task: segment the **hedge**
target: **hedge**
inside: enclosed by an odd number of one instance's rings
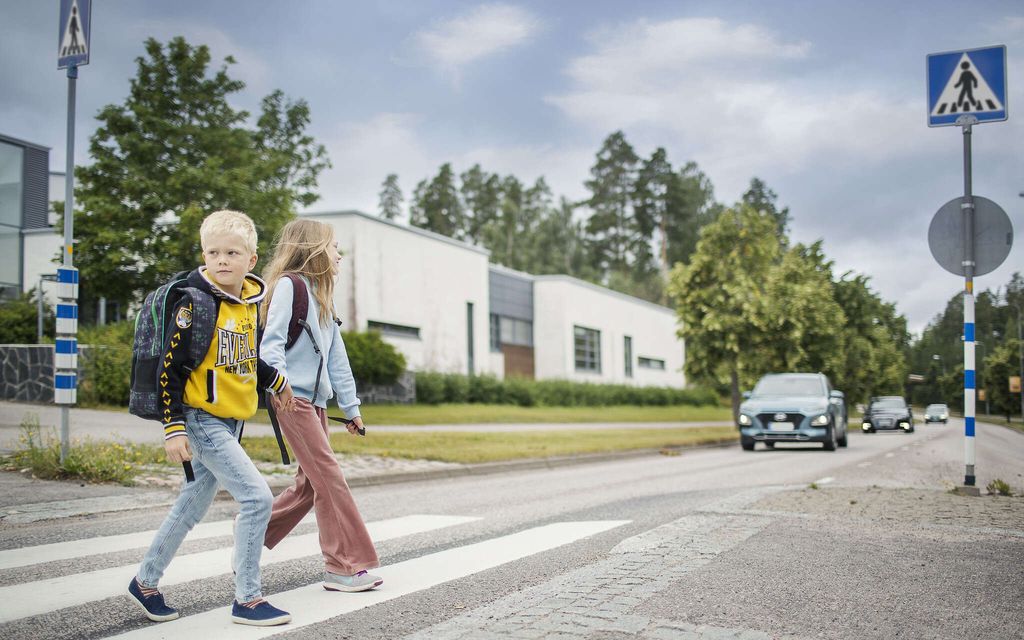
[[[82,350],[83,374],[79,387],[78,400],[82,405],[95,406],[100,404],[127,406],[129,395],[134,321],[125,321],[104,326],[81,327],[78,336],[79,344],[89,347]],[[391,345],[383,341],[377,332],[345,332],[343,336],[354,375],[360,385],[385,385],[395,383],[406,368],[405,358]]]
[[[417,402],[425,404],[458,403],[501,404],[524,406],[589,406],[642,405],[659,406],[680,405],[703,406],[718,404],[718,397],[712,389],[682,389],[663,387],[638,387],[625,385],[580,383],[563,380],[532,380],[516,377],[500,380],[492,375],[469,376],[431,372],[416,372]]]

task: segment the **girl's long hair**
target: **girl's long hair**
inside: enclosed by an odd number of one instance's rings
[[[323,327],[334,320],[333,305],[333,291],[335,278],[334,265],[327,250],[334,241],[333,228],[328,224],[310,219],[300,218],[287,223],[281,230],[275,242],[272,256],[263,276],[268,288],[267,295],[261,303],[261,325],[265,325],[267,316],[274,291],[283,274],[289,272],[305,276],[312,285],[312,293],[319,308],[319,322]]]

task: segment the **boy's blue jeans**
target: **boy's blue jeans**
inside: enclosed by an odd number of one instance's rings
[[[188,532],[203,518],[214,498],[219,485],[223,485],[241,506],[235,535],[236,581],[235,599],[241,604],[262,597],[259,565],[267,524],[271,514],[273,496],[266,482],[236,439],[240,421],[216,417],[203,410],[185,407],[186,431],[192,454],[192,464],[195,476],[194,482],[184,482],[180,494],[158,531],[140,566],[137,578],[143,587],[155,588]]]

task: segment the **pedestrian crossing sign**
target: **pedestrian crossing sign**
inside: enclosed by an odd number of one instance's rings
[[[58,69],[85,65],[89,63],[91,23],[91,0],[61,0],[59,15],[58,60]]]
[[[991,47],[932,54],[927,55],[928,126],[933,127],[963,124],[962,116],[971,116],[970,124],[976,123],[1007,120],[1007,101],[1006,46],[1000,45]]]

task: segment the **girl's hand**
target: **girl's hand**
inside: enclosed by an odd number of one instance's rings
[[[271,400],[274,404],[275,411],[280,412],[286,412],[291,411],[293,407],[294,395],[290,383],[287,383],[279,394],[272,396]]]
[[[359,429],[365,429],[361,417],[357,416],[350,422],[346,423],[346,427],[349,433],[353,435],[359,435]]]

